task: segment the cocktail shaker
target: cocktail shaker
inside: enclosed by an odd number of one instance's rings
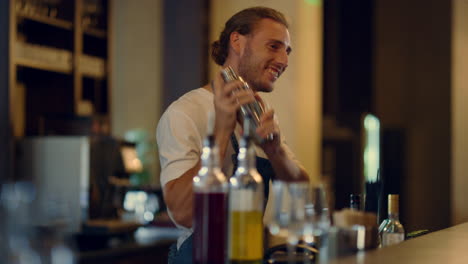
[[[263,143],[265,139],[261,138],[256,132],[256,128],[260,125],[260,119],[261,115],[265,112],[265,110],[261,103],[256,100],[254,102],[247,104],[241,105],[238,114],[240,117],[240,122],[243,123],[246,116],[250,116],[250,135],[253,135],[254,142],[258,144]],[[251,89],[246,81],[243,80],[241,76],[237,75],[237,73],[232,69],[233,68],[229,66],[221,71],[222,76],[225,82],[229,82],[235,80],[240,80],[243,84],[242,88],[247,90]],[[269,134],[266,140],[273,140],[273,135]]]

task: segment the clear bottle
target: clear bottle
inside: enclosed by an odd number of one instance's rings
[[[350,194],[350,209],[360,211],[361,209],[361,195],[357,194]]]
[[[263,207],[264,195],[262,178],[256,168],[256,161],[254,145],[252,141],[249,116],[244,119],[244,134],[240,142],[240,147],[238,155],[238,166],[234,175],[230,180],[229,207],[229,262],[238,264],[242,263],[247,264],[262,263],[263,253]]]
[[[219,152],[215,142],[214,136],[209,135],[204,141],[201,159],[201,167],[197,176],[194,177],[193,182],[194,199],[193,224],[193,263],[210,264],[225,263],[226,258],[227,208],[227,202],[228,182],[219,165]]]
[[[393,194],[388,194],[388,219],[384,220],[382,224],[379,228],[381,241],[381,246],[384,247],[397,244],[405,240],[405,233],[403,225],[399,222],[399,195]]]

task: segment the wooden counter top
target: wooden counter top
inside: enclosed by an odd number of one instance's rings
[[[464,264],[468,263],[468,223],[464,223],[459,225],[428,234],[420,237],[409,240],[394,246],[370,251],[354,256],[337,259],[329,263],[334,264],[362,264],[366,263],[386,264],[405,263],[444,264]]]

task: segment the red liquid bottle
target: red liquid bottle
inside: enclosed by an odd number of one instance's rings
[[[228,183],[226,178],[219,166],[219,153],[213,136],[209,136],[205,139],[201,158],[202,164],[198,174],[193,180],[194,199],[193,226],[194,231],[193,236],[193,263],[198,264],[222,264],[226,262],[227,220],[227,201]]]

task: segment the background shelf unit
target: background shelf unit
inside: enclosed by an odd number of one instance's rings
[[[32,14],[25,13],[22,11],[18,11],[16,14],[18,22],[22,19],[29,20],[48,25],[60,28],[67,30],[73,30],[74,28],[73,22],[62,19],[43,16],[44,15]]]
[[[110,127],[109,121],[110,109],[110,72],[108,68],[110,64],[109,21],[109,11],[113,0],[62,0],[52,1],[22,0],[11,0],[10,13],[10,58],[10,88],[12,101],[18,111],[13,112],[13,131],[16,138],[34,135],[42,135],[48,129],[43,127],[49,117],[63,116],[73,118],[81,117],[98,118],[106,122],[106,127]]]

